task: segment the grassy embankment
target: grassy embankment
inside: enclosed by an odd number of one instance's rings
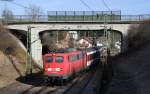
[[[18,39],[6,30],[0,22],[0,88],[4,87],[16,81],[17,78],[24,75],[26,70],[25,68],[26,60],[26,51],[23,45],[20,41],[19,39]]]

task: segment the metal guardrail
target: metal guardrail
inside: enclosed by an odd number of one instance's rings
[[[139,21],[150,20],[150,14],[145,14],[147,15],[121,15],[121,21],[130,21],[128,22],[133,21]]]
[[[73,15],[71,16],[85,15],[95,15],[99,14],[104,15],[104,14],[111,15],[112,14],[117,15],[121,15],[121,11],[48,11],[48,13],[47,14],[51,16],[52,16],[56,15],[54,16],[59,15],[64,16],[68,15],[66,16]]]
[[[106,22],[104,21],[111,22],[127,22],[138,21],[149,20],[150,18],[150,14],[144,15],[121,15],[121,12],[119,11],[52,11],[47,13],[49,14],[47,15],[13,15],[13,17],[8,17],[10,18],[4,17],[0,17],[0,21],[11,22],[57,22],[61,21],[66,22]]]

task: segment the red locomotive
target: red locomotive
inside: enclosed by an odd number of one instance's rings
[[[82,50],[73,50],[69,51],[69,50],[70,49],[66,50],[59,52],[60,51],[53,53],[48,53],[43,56],[43,68],[44,76],[48,77],[50,79],[67,79],[72,76],[72,75],[77,73],[88,68],[93,65],[95,64],[93,63],[99,63],[95,61],[98,61],[100,58],[100,48],[92,47],[93,48],[89,48]]]

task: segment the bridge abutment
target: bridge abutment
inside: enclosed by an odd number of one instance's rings
[[[37,29],[39,28],[32,28],[31,31],[31,48],[32,58],[34,59],[34,63],[35,61],[37,65],[42,68],[43,67],[42,60],[42,46],[41,41],[39,36],[39,32],[41,32]]]

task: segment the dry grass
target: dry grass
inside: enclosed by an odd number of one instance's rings
[[[16,59],[17,57],[19,61],[25,64],[26,60],[25,56],[26,58],[26,52],[24,48],[23,49],[23,44],[15,37],[13,35],[6,31],[1,31],[0,34],[0,50],[7,54],[10,54],[16,57]]]
[[[16,78],[20,77],[20,76],[17,72],[9,58],[2,52],[0,50],[0,88],[2,88],[12,83],[16,82]],[[19,64],[19,67],[22,68],[21,66],[23,65]]]
[[[20,76],[17,72],[17,68],[19,72],[23,74],[25,73],[25,69],[26,57],[26,52],[24,48],[23,49],[23,44],[14,36],[7,31],[3,26],[0,22],[0,88],[8,85],[9,84],[10,84],[16,81],[16,78]],[[13,61],[7,56],[9,55],[15,58],[15,62],[11,62]]]
[[[12,55],[13,56],[17,59],[18,63],[20,63],[23,67],[24,65],[24,68],[20,70],[20,71],[24,72],[25,70],[25,65],[27,61],[26,58],[26,51],[19,39],[18,39],[7,31],[2,25],[1,23],[0,25],[0,51],[1,51],[6,54],[8,55]]]

